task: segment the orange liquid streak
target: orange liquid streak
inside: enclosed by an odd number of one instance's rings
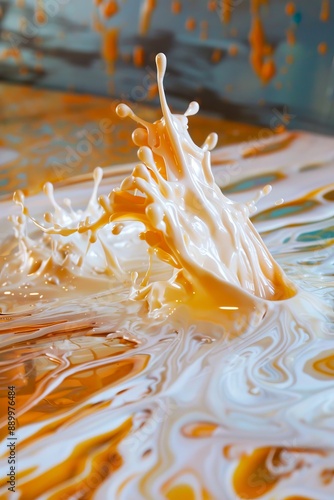
[[[334,354],[329,355],[323,358],[319,359],[313,363],[313,366],[314,370],[327,377],[334,377]]]
[[[83,479],[78,480],[75,484],[61,489],[62,497],[71,498],[79,492],[83,495],[82,498],[91,498],[94,491],[99,487],[102,482],[123,465],[123,460],[117,449],[118,444],[128,435],[130,428],[127,428],[123,423],[124,430],[113,438],[111,444],[107,441],[107,447],[103,446],[103,450],[95,454],[91,463],[91,472]],[[50,495],[50,500],[59,500],[59,492],[58,492],[51,496]]]
[[[37,0],[36,4],[35,19],[36,22],[41,25],[45,24],[48,21],[48,17],[44,9],[44,0]]]
[[[329,0],[323,0],[322,3],[320,15],[320,20],[323,22],[328,22],[330,18],[330,4]]]
[[[276,74],[276,66],[274,60],[271,58],[264,62],[261,68],[261,79],[264,84],[265,84],[269,83]]]
[[[145,63],[145,52],[144,47],[140,46],[136,46],[134,49],[133,54],[133,61],[135,66],[138,67],[143,67]]]
[[[219,49],[215,49],[212,53],[211,58],[211,60],[213,63],[217,63],[221,60],[222,56],[222,51]]]
[[[155,98],[158,94],[158,88],[157,84],[151,84],[148,89],[147,96],[147,98],[151,100]]]
[[[144,3],[141,9],[140,15],[139,28],[139,32],[142,36],[143,35],[147,34],[148,31],[151,23],[151,19],[154,11],[156,7],[156,0],[144,0]]]
[[[174,15],[177,15],[181,13],[182,9],[182,5],[180,1],[178,0],[173,0],[171,6],[171,10]]]
[[[128,420],[115,430],[84,441],[75,447],[71,455],[62,463],[54,467],[51,472],[48,471],[38,477],[38,482],[34,478],[28,481],[20,480],[20,488],[24,493],[25,500],[33,500],[43,493],[58,486],[67,481],[72,482],[70,486],[65,488],[65,492],[72,490],[76,492],[80,491],[88,486],[88,491],[94,491],[104,479],[102,475],[99,482],[89,480],[97,469],[97,465],[101,463],[109,465],[108,475],[122,465],[122,458],[117,452],[117,447],[121,440],[125,438],[131,429],[131,420]],[[91,472],[83,479],[74,479],[84,472],[87,456],[91,456],[95,455],[93,461]],[[55,499],[60,497],[58,492],[49,498]]]
[[[229,0],[222,0],[221,15],[222,21],[226,24],[230,23],[231,19],[232,11],[231,1]]]
[[[217,10],[217,1],[215,0],[209,0],[207,6],[208,10],[211,12],[213,12]]]
[[[268,459],[272,454],[272,461],[274,465],[280,465],[280,454],[283,450],[283,448],[275,448],[265,447],[256,449],[250,454],[242,457],[234,473],[233,480],[233,486],[235,491],[240,498],[256,499],[266,494],[273,489],[281,478],[280,476],[274,474],[268,469],[267,464]]]
[[[324,195],[323,194],[324,199],[328,200],[329,201],[334,201],[334,190],[332,190],[328,192]]]
[[[320,55],[324,55],[326,54],[328,50],[328,46],[327,43],[323,42],[319,44],[317,48],[318,52]]]
[[[291,16],[295,14],[296,8],[294,2],[288,2],[285,7],[285,11],[286,15]]]
[[[231,44],[228,50],[229,55],[233,57],[234,57],[238,54],[239,50],[237,45],[232,44],[232,46]]]
[[[287,497],[283,500],[312,500],[311,498],[302,496],[290,496],[288,497]]]
[[[196,500],[197,496],[195,492],[191,486],[185,482],[183,476],[182,478],[182,473],[180,473],[173,477],[164,484],[162,488],[163,497],[169,500]],[[206,489],[202,487],[201,490],[201,494],[200,498],[203,500],[213,500],[213,498],[210,494]],[[192,471],[187,471],[186,469],[183,473],[194,474]]]
[[[102,56],[105,62],[106,62],[107,70],[111,74],[114,70],[114,65],[118,57],[118,39],[119,33],[117,28],[112,28],[102,32]]]
[[[191,424],[187,425],[182,428],[182,434],[187,437],[192,438],[203,438],[210,437],[214,434],[215,430],[219,427],[217,425],[209,422],[200,422],[202,423],[195,424]]]
[[[33,346],[29,344],[13,352],[8,350],[2,358],[9,368],[7,375],[8,380],[14,380],[17,390],[16,405],[18,424],[21,428],[37,422],[47,423],[37,433],[20,442],[21,449],[57,431],[63,424],[72,425],[86,416],[99,411],[109,406],[109,401],[97,404],[85,403],[87,399],[111,386],[117,385],[126,379],[135,376],[146,367],[149,357],[145,355],[130,354],[137,344],[121,339],[107,340],[101,343],[75,349],[66,357],[69,364],[66,370],[76,368],[76,372],[64,378],[60,385],[26,412],[22,413],[23,406],[36,396],[47,382],[46,378],[55,375],[61,366],[58,359],[39,355],[40,348],[44,345],[45,339],[39,339]],[[42,474],[37,481],[28,477],[32,470],[20,470],[18,476],[22,498],[32,500],[52,488],[67,482],[64,492],[73,494],[78,491],[83,491],[90,484],[97,488],[101,482],[122,464],[122,460],[117,451],[117,444],[129,433],[131,426],[130,418],[117,429],[101,434],[79,444],[71,451],[71,455],[62,463]],[[88,456],[92,459],[91,467],[85,478],[77,478],[85,468]],[[60,498],[58,492],[49,498]],[[96,480],[97,471],[100,475],[100,481]],[[90,363],[91,367],[85,368],[85,363]],[[129,351],[129,358],[122,357]],[[77,342],[71,334],[72,343]],[[16,381],[22,380],[20,386]],[[94,366],[95,361],[99,366]]]
[[[265,37],[263,27],[261,20],[258,15],[255,15],[252,22],[251,30],[249,35],[250,47],[251,45],[250,61],[254,71],[260,78],[261,75],[261,71],[263,63],[263,55],[265,43]]]
[[[84,403],[88,398],[109,386],[113,386],[141,371],[146,365],[148,361],[148,356],[134,356],[133,357],[112,362],[108,366],[102,365],[95,368],[78,369],[75,374],[70,375],[63,380],[61,384],[44,399],[36,404],[33,408],[19,418],[20,426],[47,420],[51,416],[61,416],[63,411],[71,409],[75,410],[76,405]],[[38,390],[38,383],[36,387],[36,393]]]
[[[323,484],[327,485],[331,483],[334,479],[334,469],[324,469],[321,474],[321,477]],[[307,498],[306,500],[308,500]]]
[[[184,484],[179,484],[181,485],[174,486],[166,493],[165,497],[169,500],[196,500],[196,496],[194,491],[193,490],[190,485]]]
[[[188,17],[185,24],[185,27],[187,31],[191,31],[195,30],[196,26],[196,20],[192,17]]]
[[[294,28],[292,27],[286,31],[287,44],[288,43],[290,45],[295,45],[296,41],[296,37]]]
[[[242,157],[245,158],[270,154],[274,152],[282,150],[288,147],[298,136],[293,134],[288,137],[274,143],[270,144],[262,144],[257,147],[253,147],[247,148],[242,151]],[[282,117],[288,122],[288,116]]]
[[[38,8],[35,14],[35,19],[37,23],[41,25],[46,23],[48,19],[46,14],[43,9]]]
[[[117,1],[113,0],[109,0],[105,5],[102,11],[104,16],[104,17],[109,18],[117,14],[119,9]]]
[[[267,44],[262,22],[259,15],[260,5],[268,2],[261,0],[253,0],[251,4],[251,11],[253,18],[249,35],[250,49],[250,63],[255,73],[261,80],[264,85],[268,84],[276,74],[276,64],[272,57],[267,58],[273,54],[273,50],[271,46]]]

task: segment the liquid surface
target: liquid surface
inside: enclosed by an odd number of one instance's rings
[[[85,183],[57,190],[56,199],[71,198],[74,209],[54,201],[43,221],[47,200],[42,194],[25,202],[18,192],[15,201],[29,207],[30,215],[47,230],[43,233],[19,212],[5,228],[2,248],[1,349],[3,388],[10,382],[16,385],[20,444],[18,488],[22,498],[227,499],[332,499],[334,492],[333,415],[334,408],[333,347],[333,184],[329,183],[334,161],[333,139],[294,132],[214,151],[212,158],[214,178],[234,202],[222,195],[209,175],[208,152],[215,140],[212,136],[202,148],[196,148],[185,133],[186,117],[171,115],[163,100],[164,120],[158,124],[161,143],[153,140],[147,123],[134,136],[147,170],[138,166],[115,193],[97,204],[95,191],[86,209],[79,214],[77,207],[85,207],[91,190]],[[263,263],[260,274],[246,268],[241,255],[233,256],[233,250],[256,241],[249,263]],[[270,181],[274,190],[258,202],[253,218],[265,242],[247,221],[259,192]],[[193,169],[184,168],[175,153],[179,146],[185,154]],[[150,201],[160,200],[164,215],[158,208],[141,210],[150,195]],[[190,188],[191,200],[174,196],[183,184]],[[229,241],[229,224],[235,228],[239,244]],[[2,202],[3,215],[14,213],[12,203]],[[6,462],[5,441],[1,444],[1,471]],[[100,193],[110,193],[110,180],[101,183]],[[222,252],[220,234],[225,229],[226,248]],[[119,114],[133,116],[130,108],[120,107]],[[168,237],[169,231],[181,227],[185,232]],[[196,189],[202,188],[200,203],[194,203]],[[9,236],[14,224],[19,243]],[[95,174],[96,188],[102,174],[98,169]],[[52,187],[48,185],[45,192],[52,200]],[[217,312],[217,299],[226,309]],[[159,162],[162,143],[165,162]],[[129,218],[129,196],[134,204]],[[122,178],[114,178],[114,186],[119,186]],[[7,494],[4,479],[1,494]],[[128,208],[122,218],[122,204]],[[174,215],[168,227],[168,216]]]

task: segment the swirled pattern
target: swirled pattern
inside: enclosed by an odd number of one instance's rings
[[[273,184],[273,193],[259,201],[254,221],[271,252],[298,289],[298,293],[286,300],[270,302],[261,318],[232,327],[205,319],[193,319],[190,311],[182,307],[168,317],[148,317],[144,302],[129,300],[124,285],[96,262],[93,247],[84,248],[88,257],[81,274],[68,271],[80,265],[78,240],[72,240],[72,254],[62,256],[67,262],[48,259],[41,275],[32,265],[30,254],[20,261],[23,270],[19,280],[10,266],[18,263],[12,255],[14,245],[8,235],[11,227],[4,225],[1,283],[1,387],[6,388],[9,382],[16,386],[19,448],[18,498],[29,499],[201,499],[233,500],[238,499],[303,499],[331,500],[334,494],[334,426],[333,219],[333,185],[329,181],[334,163],[334,140],[329,138],[298,132],[281,134],[252,145],[233,146],[214,152],[214,174],[217,181],[238,202],[254,199],[256,189],[264,185],[270,174]],[[138,276],[144,275],[147,264],[140,253],[141,241],[125,226],[129,246],[119,247],[118,257],[136,265]],[[74,206],[88,198],[85,184],[69,188],[63,187],[56,196],[74,198]],[[40,194],[29,202],[31,214],[39,218],[45,204]],[[151,272],[157,279],[168,279],[168,269],[153,260]],[[1,471],[6,469],[6,422],[2,420]],[[12,205],[2,202],[3,215],[12,213]],[[6,499],[7,485],[3,476],[0,492]],[[101,192],[110,192],[110,181],[101,185]],[[20,221],[15,218],[16,232],[21,231]],[[32,233],[21,237],[39,241]],[[48,236],[43,236],[45,248],[49,248]],[[67,253],[60,242],[56,251]],[[131,247],[137,250],[131,261]],[[94,269],[94,278],[87,272]]]

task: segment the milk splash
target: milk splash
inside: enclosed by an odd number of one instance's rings
[[[129,117],[140,125],[133,133],[133,141],[139,147],[138,156],[141,162],[134,169],[131,175],[124,179],[120,187],[96,202],[96,190],[102,174],[100,170],[95,171],[95,190],[86,211],[78,215],[71,210],[66,213],[54,200],[50,183],[46,187],[46,191],[53,204],[55,213],[44,218],[51,226],[44,226],[34,221],[39,228],[55,242],[53,251],[58,251],[57,238],[69,240],[66,256],[73,263],[72,253],[78,254],[78,247],[74,239],[82,239],[80,246],[85,249],[74,265],[81,266],[90,246],[98,242],[104,253],[105,271],[113,274],[119,279],[127,278],[114,250],[104,242],[103,234],[109,224],[114,224],[106,230],[121,239],[126,227],[135,221],[139,240],[146,242],[150,260],[156,258],[168,265],[172,273],[168,280],[153,280],[149,269],[141,283],[134,282],[131,298],[147,301],[150,314],[165,316],[173,312],[182,305],[188,306],[197,319],[210,319],[218,323],[251,315],[255,310],[260,318],[267,308],[266,302],[286,299],[295,295],[296,290],[271,255],[249,218],[255,207],[254,201],[245,204],[233,202],[223,194],[214,179],[211,168],[210,151],[216,146],[217,134],[210,134],[201,148],[194,144],[187,130],[188,116],[196,114],[199,108],[196,102],[191,103],[184,115],[171,114],[162,85],[166,69],[166,57],[160,53],[156,58],[159,93],[163,118],[152,124],[138,118],[126,104],[118,105],[117,112],[121,118]],[[16,194],[15,199],[21,205],[24,214],[29,214],[20,194]],[[259,198],[271,190],[267,186],[259,194]]]

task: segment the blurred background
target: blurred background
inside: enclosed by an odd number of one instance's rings
[[[94,163],[108,164],[133,159],[125,129],[117,129],[116,119],[113,115],[113,133],[99,147],[98,140],[88,162],[81,153],[79,165],[70,168],[66,159],[71,153],[64,149],[89,133],[99,130],[101,120],[109,116],[111,108],[121,100],[156,109],[158,104],[154,58],[161,51],[167,54],[168,66],[165,84],[169,102],[174,109],[185,110],[189,101],[195,99],[200,102],[202,117],[216,117],[219,123],[226,120],[266,127],[269,131],[286,128],[303,129],[332,134],[334,129],[334,0],[296,0],[292,2],[281,0],[0,0],[0,119],[3,145],[10,146],[20,143],[19,154],[29,149],[30,153],[25,159],[31,167],[32,142],[38,154],[34,159],[35,167],[67,163],[63,175],[89,171]],[[22,176],[22,187],[26,186],[27,163],[16,172]],[[110,143],[114,144],[113,157],[105,159],[105,147],[110,151]],[[237,136],[239,132],[223,126],[223,133]],[[61,177],[59,167],[56,176]]]
[[[218,113],[227,118],[265,122],[270,118],[265,111],[286,105],[299,123],[305,127],[334,127],[334,2],[330,0],[297,0],[293,2],[282,0],[134,0],[1,0],[0,76],[2,80],[23,82],[41,87],[116,96],[134,101],[156,103],[154,86],[155,80],[154,57],[160,51],[165,52],[169,62],[166,86],[172,103],[182,108],[192,98],[198,99],[205,110]]]

